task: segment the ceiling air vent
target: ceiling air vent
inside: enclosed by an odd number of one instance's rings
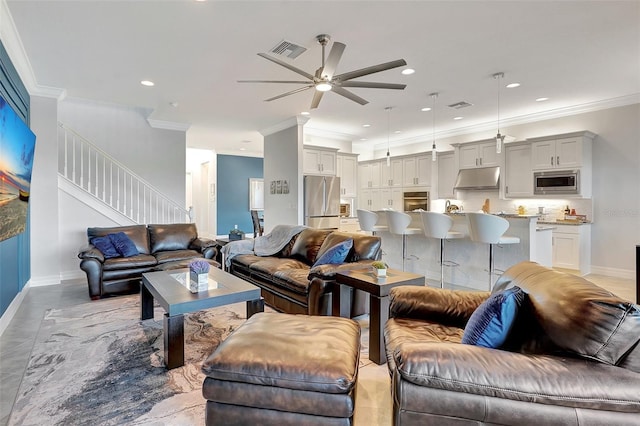
[[[473,104],[463,101],[462,101],[449,105],[448,106],[455,109],[460,109],[468,107],[473,105]]]
[[[294,59],[307,50],[307,49],[299,45],[290,42],[285,40],[280,41],[275,47],[270,50],[270,52],[276,55],[286,56],[291,59]]]

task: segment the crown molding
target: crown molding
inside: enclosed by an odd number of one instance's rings
[[[356,138],[354,135],[332,131],[324,129],[320,129],[311,127],[306,127],[305,125],[304,131],[305,135],[321,137],[338,140],[351,142],[352,140]]]
[[[152,128],[168,130],[182,131],[186,132],[192,125],[189,123],[174,122],[170,121],[152,119],[147,117],[147,121]]]
[[[296,126],[301,125],[303,126],[309,121],[310,117],[299,115],[297,115],[277,124],[259,131],[262,136],[268,136],[283,130]]]

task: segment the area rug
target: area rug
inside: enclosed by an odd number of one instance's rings
[[[204,375],[200,370],[202,363],[221,342],[247,319],[245,304],[239,303],[185,315],[185,366],[167,371],[163,362],[163,310],[156,306],[154,319],[140,321],[139,296],[128,296],[88,303],[64,309],[54,309],[46,311],[8,423],[14,425],[204,425],[204,401],[201,392]],[[360,367],[369,364],[367,344],[367,321],[359,320],[364,333]]]

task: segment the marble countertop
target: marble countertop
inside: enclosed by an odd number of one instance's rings
[[[592,223],[588,221],[586,222],[578,222],[568,221],[558,220],[556,221],[540,221],[536,222],[539,224],[554,225],[567,225],[574,226],[589,225]]]

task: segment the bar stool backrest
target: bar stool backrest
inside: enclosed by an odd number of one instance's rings
[[[390,233],[402,235],[410,223],[411,221],[411,216],[403,212],[395,211],[387,211],[387,223]]]
[[[453,219],[445,214],[434,212],[426,212],[420,212],[423,228],[425,236],[431,238],[445,239],[448,233],[451,229],[453,225]]]
[[[482,213],[466,213],[469,227],[469,234],[472,241],[490,244],[497,244],[509,227],[509,222],[505,219],[494,215]]]
[[[356,212],[361,230],[366,231],[373,231],[373,229],[378,220],[378,214],[374,212],[362,209],[358,209]]]

